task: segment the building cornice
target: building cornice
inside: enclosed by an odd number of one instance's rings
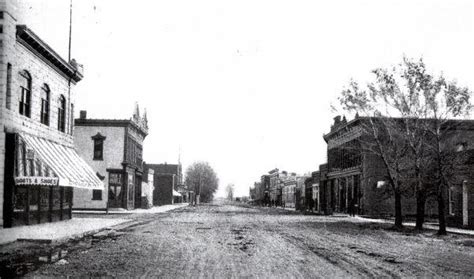
[[[42,40],[32,31],[25,26],[27,25],[16,25],[16,33],[17,41],[22,45],[32,52],[55,70],[66,78],[70,79],[76,83],[83,79],[82,69],[79,69],[71,64],[67,62],[58,54],[46,43]]]
[[[148,131],[137,125],[134,121],[130,120],[122,119],[84,119],[78,118],[74,120],[75,126],[92,127],[125,127],[123,128],[129,127],[133,127],[140,133],[144,136],[148,136]]]

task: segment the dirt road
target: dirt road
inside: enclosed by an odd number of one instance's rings
[[[186,207],[167,213],[156,215],[135,226],[124,229],[108,237],[69,252],[65,260],[54,264],[44,265],[27,276],[88,275],[86,276],[193,278],[216,278],[249,277],[269,278],[368,277],[468,277],[474,275],[474,240],[459,236],[436,237],[433,232],[420,234],[393,232],[387,229],[386,225],[356,222],[350,217],[340,218],[298,214],[280,209],[241,207],[229,205],[205,205],[196,207]]]

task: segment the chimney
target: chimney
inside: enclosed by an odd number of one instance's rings
[[[80,119],[86,119],[87,117],[87,111],[85,110],[81,110],[80,113]]]
[[[334,118],[334,125],[338,125],[339,124],[341,120],[341,116],[339,115],[335,117]]]

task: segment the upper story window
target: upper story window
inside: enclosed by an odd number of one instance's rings
[[[11,109],[11,103],[12,95],[11,91],[12,75],[12,66],[9,62],[7,65],[7,69],[6,94],[6,107],[7,109]]]
[[[66,100],[64,96],[62,94],[59,99],[58,110],[58,130],[64,132],[65,132],[65,124],[66,120],[65,118],[66,104]]]
[[[31,84],[32,82],[31,75],[25,70],[20,73],[20,88],[21,92],[20,92],[19,113],[22,115],[26,115],[24,116],[30,117],[31,113],[30,113],[31,91]]]
[[[103,160],[103,144],[106,137],[101,135],[100,133],[97,133],[95,136],[91,137],[94,143],[93,150],[93,160]]]
[[[49,125],[50,105],[50,90],[48,85],[46,84],[45,83],[41,89],[41,109],[40,120],[42,124]]]

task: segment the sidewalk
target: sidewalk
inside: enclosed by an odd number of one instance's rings
[[[447,227],[446,230],[450,233],[460,234],[474,236],[474,230],[458,228],[451,227]],[[375,219],[357,216],[352,218],[359,219],[360,221],[378,223],[393,223],[393,220],[381,219]],[[437,230],[439,229],[439,226],[435,224],[425,224],[422,226],[426,229]],[[413,222],[403,222],[403,225],[406,226],[411,227],[415,227],[415,223]]]
[[[54,242],[76,237],[80,237],[88,234],[92,234],[104,229],[120,224],[131,221],[130,219],[115,219],[93,218],[74,218],[69,220],[25,226],[22,226],[10,228],[0,229],[0,244],[4,244],[20,240],[44,242]]]
[[[126,215],[137,214],[145,214],[149,213],[150,214],[161,213],[165,212],[179,208],[188,206],[190,204],[186,203],[180,203],[176,204],[173,204],[160,206],[156,206],[149,209],[135,209],[131,210],[121,209],[109,209],[108,214],[122,214]],[[107,213],[103,210],[73,210],[72,212],[77,215],[84,214],[95,214],[104,215]]]
[[[93,234],[124,223],[134,221],[129,215],[153,213],[161,213],[189,205],[187,204],[172,204],[174,205],[169,205],[154,207],[150,209],[140,209],[128,211],[115,211],[115,213],[129,214],[124,218],[87,218],[75,217],[69,220],[47,223],[26,226],[22,226],[10,228],[0,229],[0,245],[12,242],[19,240],[41,242],[49,243],[53,242],[62,241],[72,238],[81,237],[86,235]],[[88,212],[81,212],[79,213],[96,214],[100,214],[104,215],[105,211],[90,211]]]

